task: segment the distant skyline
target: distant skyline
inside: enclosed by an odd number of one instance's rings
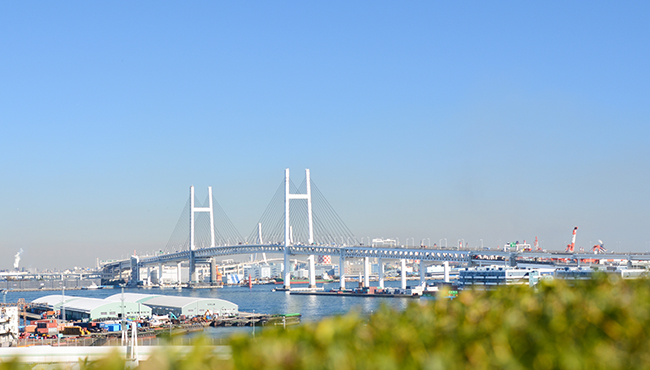
[[[289,167],[295,183],[300,184],[308,167],[316,184],[357,238],[376,237],[439,241],[446,237],[450,246],[459,240],[491,247],[538,237],[544,249],[565,249],[574,226],[579,226],[576,247],[588,250],[600,239],[613,251],[649,251],[650,185],[650,93],[649,4],[645,2],[542,3],[486,2],[276,2],[254,3],[226,2],[51,2],[0,2],[0,256],[0,269],[12,269],[15,254],[22,248],[20,266],[46,268],[94,265],[96,259],[111,259],[165,247],[187,199],[190,185],[196,186],[198,199],[206,197],[208,185],[241,234],[250,234]]]

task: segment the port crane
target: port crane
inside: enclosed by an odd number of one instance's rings
[[[598,240],[599,244],[593,246],[592,250],[594,253],[595,254],[602,253],[606,253],[607,251],[604,247],[604,242],[603,244],[602,240]]]
[[[578,228],[576,225],[573,230],[572,239],[571,243],[568,245],[567,246],[565,252],[569,252],[572,253],[574,252],[576,237],[576,233]]]

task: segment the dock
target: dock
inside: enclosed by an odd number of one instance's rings
[[[410,294],[384,293],[368,293],[348,291],[336,291],[332,292],[318,291],[293,291],[293,290],[289,292],[292,295],[309,295],[332,296],[337,296],[341,297],[344,296],[367,297],[395,298],[420,298],[422,295]]]
[[[220,318],[211,322],[210,326],[216,327],[249,326],[262,326],[295,325],[300,323],[301,319],[301,314],[277,314],[273,315],[267,314],[241,313],[237,316]]]

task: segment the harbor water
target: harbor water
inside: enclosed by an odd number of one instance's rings
[[[250,312],[266,314],[285,314],[298,313],[302,315],[302,322],[318,321],[326,317],[345,314],[354,310],[362,315],[369,315],[383,304],[398,310],[403,310],[410,304],[424,304],[431,299],[426,297],[420,299],[346,296],[292,295],[287,292],[272,290],[282,285],[267,285],[253,285],[252,288],[236,286],[226,286],[222,288],[208,289],[175,289],[171,288],[131,289],[126,288],[124,293],[160,294],[174,296],[183,296],[213,298],[223,299],[238,304],[240,312]],[[53,294],[61,294],[61,291],[46,291],[6,292],[6,303],[17,302],[21,297],[28,303],[40,297]],[[78,290],[65,290],[65,296],[76,296],[102,299],[120,292],[119,288],[114,289]],[[248,333],[252,331],[252,327],[238,327],[220,328],[206,327],[205,334],[211,337],[220,338],[226,337],[236,332]],[[323,286],[325,290],[338,289],[340,283],[317,284]],[[385,281],[385,287],[400,287],[400,281]],[[348,282],[345,287],[350,288],[359,286],[357,282]],[[417,285],[419,281],[409,281],[409,285]],[[307,287],[301,284],[293,288]],[[375,287],[378,282],[371,282]]]

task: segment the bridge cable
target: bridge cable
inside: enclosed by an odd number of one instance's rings
[[[190,207],[189,196],[188,198],[175,227],[169,239],[167,244],[164,249],[165,253],[173,252],[188,249],[189,245],[189,226],[187,221],[189,217]]]

